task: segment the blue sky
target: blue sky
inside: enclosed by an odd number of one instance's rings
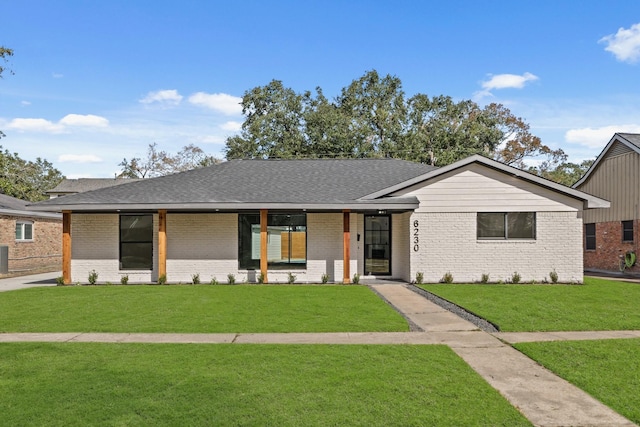
[[[187,144],[196,144],[208,153],[222,157],[225,138],[236,133],[243,119],[238,103],[245,91],[277,79],[296,91],[314,90],[318,85],[330,99],[353,80],[372,70],[400,77],[407,98],[417,93],[452,96],[455,100],[472,99],[482,105],[492,102],[502,103],[530,124],[532,132],[553,148],[561,148],[576,162],[596,156],[616,131],[640,132],[640,2],[635,0],[583,1],[361,1],[299,1],[27,0],[1,0],[0,45],[15,49],[9,65],[15,74],[0,79],[0,128],[6,135],[0,145],[26,159],[45,158],[69,177],[114,177],[121,159],[145,155],[148,144],[156,142],[159,148],[174,153]]]

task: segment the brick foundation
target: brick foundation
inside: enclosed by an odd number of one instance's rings
[[[640,221],[634,220],[634,242],[622,242],[622,225],[620,221],[616,221],[596,223],[596,250],[584,250],[584,263],[585,269],[602,270],[613,271],[618,272],[620,259],[624,256],[627,251],[635,251],[638,255],[638,243],[640,235],[638,228]],[[636,265],[626,271],[632,273],[640,273],[640,261]]]

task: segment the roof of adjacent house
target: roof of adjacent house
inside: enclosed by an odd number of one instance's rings
[[[25,217],[29,216],[30,217],[55,218],[57,219],[61,218],[59,214],[54,212],[36,212],[31,209],[30,202],[26,201],[3,194],[0,193],[0,214],[4,215]],[[50,209],[54,211],[56,209]]]
[[[280,209],[334,210],[341,209],[366,210],[373,209],[410,210],[418,207],[418,200],[412,196],[393,196],[395,192],[414,184],[425,181],[473,163],[478,163],[583,201],[586,207],[608,207],[608,202],[481,156],[475,155],[441,168],[397,159],[308,159],[286,160],[234,160],[207,167],[162,177],[140,180],[116,186],[55,198],[33,205],[33,209],[51,209],[75,211],[133,211],[166,209],[182,211]]]
[[[572,187],[577,188],[585,182],[587,181],[590,176],[598,167],[601,162],[610,155],[617,155],[613,152],[617,151],[620,155],[620,151],[616,149],[616,146],[620,147],[620,143],[627,150],[632,150],[639,154],[640,154],[640,134],[632,133],[615,133],[613,136],[588,170]]]
[[[131,182],[139,180],[138,179],[124,178],[80,178],[78,179],[64,179],[54,188],[46,192],[46,194],[72,194],[104,188]]]

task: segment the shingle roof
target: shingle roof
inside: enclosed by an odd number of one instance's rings
[[[76,193],[94,190],[132,182],[139,180],[126,178],[122,179],[102,178],[80,178],[78,179],[65,179],[59,183],[56,187],[46,192],[47,194],[66,193]]]
[[[107,188],[70,195],[45,201],[32,207],[40,209],[45,208],[63,209],[70,206],[74,209],[89,210],[93,207],[110,205],[113,209],[130,206],[156,208],[161,205],[178,207],[182,205],[243,204],[262,204],[331,205],[357,201],[359,198],[429,172],[436,167],[395,159],[305,159],[301,160],[234,160],[207,167],[162,177],[140,180]],[[391,203],[391,199],[378,203]]]
[[[621,137],[625,139],[625,140],[639,149],[640,149],[640,134],[632,133],[616,133]]]
[[[0,209],[19,210],[28,210],[27,205],[29,202],[9,196],[4,194],[0,194]]]

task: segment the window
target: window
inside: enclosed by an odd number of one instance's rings
[[[130,269],[147,270],[151,270],[153,265],[153,215],[120,215],[120,269],[125,270]]]
[[[631,220],[627,221],[622,221],[622,241],[625,242],[633,242],[634,240],[634,222]]]
[[[16,240],[23,241],[29,241],[33,240],[33,222],[20,221],[16,223],[15,235]]]
[[[510,212],[506,213],[477,213],[477,238],[482,240],[489,239],[536,239],[536,217],[534,212]]]
[[[279,214],[268,214],[267,225],[267,255],[269,268],[276,269],[306,268],[306,214]],[[260,265],[260,214],[239,214],[238,218],[239,234],[239,267],[243,269],[259,269]]]
[[[590,223],[585,225],[585,246],[586,250],[596,250],[596,223]]]

